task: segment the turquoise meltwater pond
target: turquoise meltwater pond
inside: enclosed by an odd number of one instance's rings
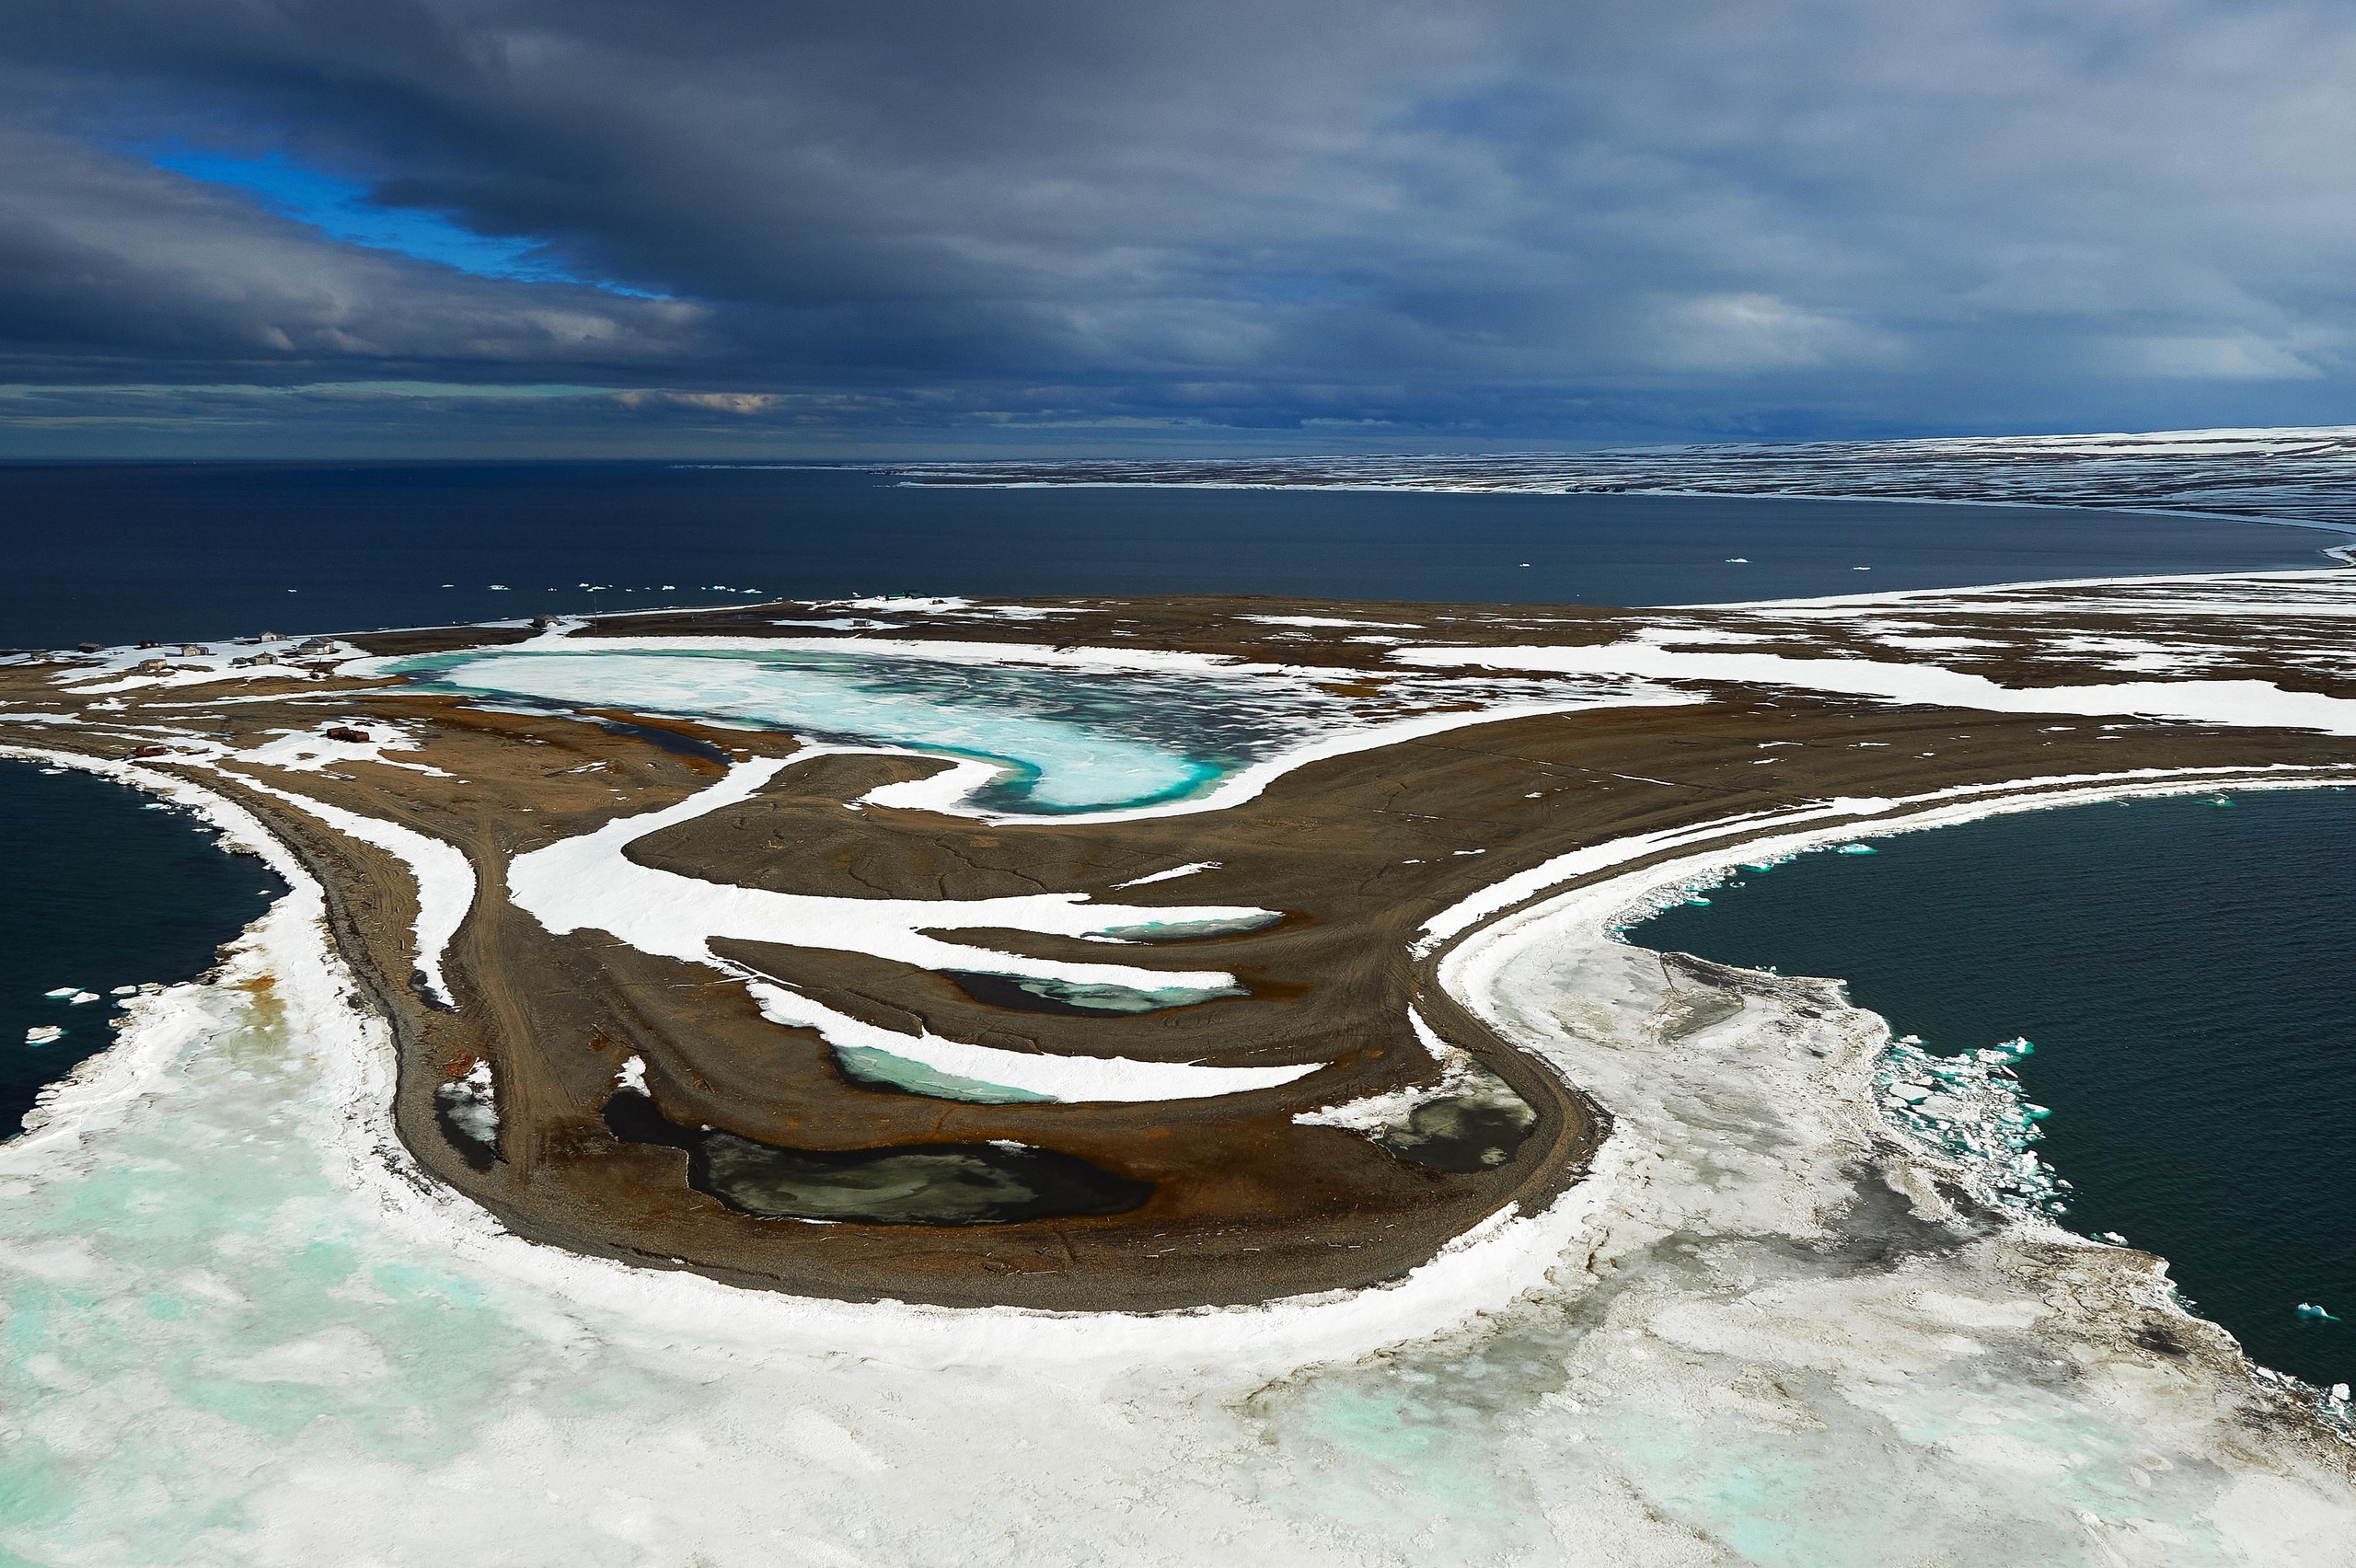
[[[1000,765],[1001,773],[973,798],[987,809],[1053,815],[1151,805],[1199,795],[1242,767],[1310,731],[1333,726],[1345,706],[1301,683],[973,664],[886,653],[781,650],[774,651],[649,651],[463,652],[399,661],[386,667],[429,687],[568,709],[618,709],[808,734],[825,740],[901,746]]]

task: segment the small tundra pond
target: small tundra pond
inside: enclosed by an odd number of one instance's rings
[[[967,1226],[1125,1213],[1141,1206],[1153,1192],[1151,1184],[1127,1180],[1070,1155],[1011,1143],[939,1144],[835,1151],[805,1150],[776,1147],[715,1129],[685,1127],[665,1118],[648,1097],[625,1088],[613,1095],[604,1116],[610,1130],[626,1141],[681,1148],[688,1154],[687,1183],[741,1212],[763,1217],[898,1225]]]
[[[1813,853],[1771,868],[1752,867],[1631,930],[1630,940],[1736,965],[1845,979],[1851,998],[1922,1043],[1896,1052],[1935,1085],[1966,1051],[2018,1077],[2037,1136],[2029,1146],[2064,1183],[2054,1194],[2064,1224],[2088,1236],[2114,1235],[2165,1257],[2188,1302],[2234,1332],[2259,1362],[2327,1386],[2356,1375],[2356,791],[2301,790],[2123,801],[2035,812],[1863,842],[1874,853]],[[1923,1097],[1901,1081],[1892,1101]]]

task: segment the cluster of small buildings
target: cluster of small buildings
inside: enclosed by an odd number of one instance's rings
[[[237,668],[276,664],[294,660],[313,658],[336,653],[339,645],[331,639],[315,636],[297,644],[286,657],[271,649],[231,658],[229,667]],[[133,666],[133,673],[144,674],[169,674],[176,667],[170,661],[173,656],[185,659],[211,657],[211,650],[202,644],[179,643],[175,655],[160,655],[143,660]],[[266,631],[250,640],[264,644],[286,641],[280,634]],[[161,642],[143,641],[137,645],[142,649],[161,648]],[[84,651],[97,651],[94,645],[85,645]]]

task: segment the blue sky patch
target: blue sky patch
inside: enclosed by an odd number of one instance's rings
[[[143,150],[156,167],[211,184],[229,186],[257,195],[274,210],[347,243],[398,253],[484,277],[537,282],[591,282],[549,261],[537,240],[479,235],[434,212],[378,204],[365,184],[298,163],[282,154],[241,155],[178,144]],[[643,292],[600,283],[613,292],[648,298]]]

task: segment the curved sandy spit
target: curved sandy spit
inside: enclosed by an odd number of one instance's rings
[[[291,882],[219,978],[144,999],[119,1045],[84,1064],[0,1156],[0,1183],[69,1180],[108,1158],[109,1131],[191,1090],[184,1065],[225,1028],[223,997],[265,976],[318,1076],[299,1084],[292,1118],[380,1250],[471,1280],[559,1366],[589,1362],[699,1392],[697,1403],[563,1425],[526,1378],[441,1460],[407,1470],[292,1451],[236,1493],[241,1545],[204,1561],[322,1562],[358,1528],[396,1556],[475,1541],[480,1562],[1072,1561],[1195,1562],[1208,1539],[1299,1564],[1879,1562],[1900,1542],[1921,1562],[2344,1564],[2356,1517],[2346,1462],[2296,1399],[2266,1386],[2220,1334],[2175,1309],[2150,1259],[2031,1227],[1929,1245],[1904,1208],[1936,1209],[1938,1159],[1895,1138],[1869,1098],[1885,1028],[1811,982],[1782,982],[1730,1022],[1665,1039],[1659,961],[1611,935],[1624,913],[1744,859],[2003,813],[2139,795],[2341,783],[2348,774],[2284,771],[2043,781],[2003,799],[1914,798],[1863,819],[1799,813],[1729,822],[1678,857],[1494,911],[1438,958],[1440,980],[1503,1035],[1603,1101],[1615,1125],[1590,1174],[1540,1215],[1499,1215],[1391,1286],[1150,1317],[803,1300],[561,1252],[506,1235],[486,1212],[422,1177],[392,1131],[393,1047],[328,943],[319,886],[246,812],[202,789],[140,767],[52,755],[197,809]],[[2134,1348],[2126,1331],[2159,1321],[2190,1347],[2176,1364]],[[806,1542],[862,1539],[884,1554],[778,1551],[782,1526]],[[617,1517],[647,1550],[612,1555]],[[1136,1509],[1109,1516],[1080,1503],[1111,1495]],[[1426,1433],[1402,1459],[1394,1433]]]

